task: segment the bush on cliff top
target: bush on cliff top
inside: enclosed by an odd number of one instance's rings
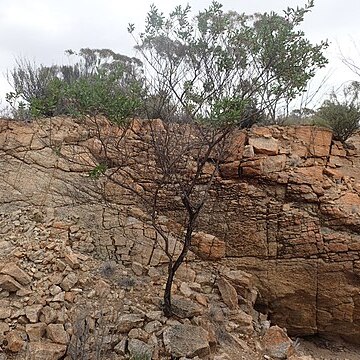
[[[66,53],[71,57],[75,57],[76,61],[73,65],[61,66],[55,65],[48,67],[42,65],[38,66],[24,59],[17,61],[17,65],[8,76],[14,90],[6,95],[7,101],[12,107],[14,114],[23,118],[49,117],[59,115],[70,115],[74,116],[83,115],[97,116],[101,114],[116,122],[132,115],[138,111],[143,90],[143,84],[141,62],[137,59],[118,54],[108,49],[81,49],[78,54],[69,49]]]
[[[335,139],[344,142],[359,129],[360,111],[359,94],[360,86],[360,82],[352,82],[351,84],[344,87],[343,94],[339,97],[334,91],[331,95],[329,99],[324,102],[316,114],[317,118],[323,121],[325,125],[329,126],[333,131]]]

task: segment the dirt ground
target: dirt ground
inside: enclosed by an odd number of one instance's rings
[[[360,346],[351,345],[340,340],[329,340],[321,338],[315,337],[305,339],[300,339],[299,347],[298,349],[301,354],[306,355],[311,355],[314,360],[360,360]]]

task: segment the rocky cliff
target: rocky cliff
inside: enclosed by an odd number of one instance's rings
[[[224,267],[236,271],[245,270],[255,277],[258,296],[241,289],[237,292],[249,301],[255,301],[255,308],[268,314],[272,322],[287,328],[291,335],[323,334],[341,336],[352,342],[359,342],[360,335],[360,138],[352,138],[347,147],[333,140],[329,130],[310,127],[274,127],[255,127],[250,130],[234,133],[229,147],[230,155],[221,167],[221,176],[217,180],[194,241],[194,252],[189,259],[195,261],[199,255],[216,261],[216,267]],[[91,255],[101,260],[110,260],[127,265],[134,263],[154,268],[167,261],[156,241],[157,234],[148,223],[136,200],[113,185],[107,189],[113,196],[113,203],[105,203],[98,190],[102,183],[89,177],[89,173],[96,164],[97,140],[93,128],[71,119],[54,118],[28,124],[0,120],[0,210],[4,217],[21,209],[31,209],[47,219],[51,231],[67,245],[84,256]],[[142,149],[142,143],[135,131],[144,130],[143,122],[136,122],[128,140],[135,149]],[[178,217],[176,209],[170,208],[163,223],[171,228]],[[8,242],[0,240],[0,248],[4,255],[13,251]],[[146,155],[138,150],[136,160],[146,166]],[[119,130],[105,123],[107,131],[115,138]],[[62,257],[71,253],[64,247]]]
[[[224,239],[226,246],[226,263],[232,267],[246,269],[256,275],[259,281],[261,297],[257,303],[270,311],[270,317],[277,323],[287,327],[291,333],[305,335],[313,333],[336,334],[358,342],[360,312],[359,301],[360,192],[359,139],[354,137],[347,148],[332,140],[331,133],[327,130],[308,127],[293,127],[287,128],[271,127],[267,128],[253,128],[239,143],[244,145],[241,159],[225,165],[223,175],[227,180],[221,184],[219,209],[214,218],[221,218],[221,225],[213,220],[210,232]]]

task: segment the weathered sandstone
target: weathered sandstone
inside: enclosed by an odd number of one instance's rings
[[[248,288],[244,294],[234,278],[224,277],[239,294],[239,302],[255,302],[255,308],[267,313],[274,323],[286,327],[290,335],[335,334],[353,342],[360,342],[360,138],[350,139],[351,147],[333,141],[330,130],[298,125],[297,127],[255,127],[248,131],[239,131],[233,137],[228,151],[230,155],[222,165],[212,196],[201,219],[189,260],[200,258],[216,260],[219,267],[223,265],[235,271],[243,270],[253,275],[259,292],[257,298]],[[133,262],[154,268],[166,262],[158,236],[149,223],[137,199],[110,183],[102,183],[89,177],[89,173],[99,161],[101,147],[91,129],[71,119],[46,119],[30,125],[0,120],[0,174],[1,214],[16,212],[18,209],[30,207],[36,210],[32,216],[35,224],[47,224],[34,234],[31,229],[23,230],[24,236],[40,236],[40,231],[45,231],[60,244],[46,251],[41,246],[33,249],[29,238],[29,250],[16,249],[16,239],[13,242],[0,241],[1,258],[8,259],[9,254],[23,260],[12,262],[12,272],[6,263],[0,264],[0,287],[10,293],[27,294],[29,281],[42,282],[43,271],[35,266],[30,275],[25,266],[39,257],[62,275],[51,284],[59,288],[47,289],[42,298],[46,302],[74,301],[77,296],[77,286],[82,286],[81,267],[86,268],[86,255],[93,254],[98,259],[127,265]],[[151,167],[155,165],[147,162],[146,144],[136,134],[142,130],[143,122],[135,121],[127,140],[134,152],[132,160],[136,169],[142,169],[144,175],[151,173]],[[61,324],[61,316],[52,307],[42,303],[39,320],[32,314],[20,311],[14,314],[36,326],[37,320],[48,324]],[[0,235],[12,233],[14,237],[22,226],[23,214],[13,215],[12,226],[0,217]],[[173,207],[164,214],[163,225],[175,233],[178,229],[177,219],[180,217]],[[112,139],[122,133],[104,121],[104,129]],[[107,206],[99,195],[99,186],[106,190],[112,206]],[[26,327],[35,339],[43,333],[42,329]],[[111,291],[100,283],[94,295]],[[226,302],[235,304],[234,293],[231,289]],[[177,252],[179,244],[170,238],[170,248]],[[52,344],[57,353],[62,354],[63,345]],[[34,345],[34,350],[41,353],[46,351],[39,345]],[[214,284],[207,280],[202,285],[204,289]],[[50,252],[62,255],[50,259]],[[35,297],[32,305],[39,305]],[[53,336],[51,331],[48,332],[51,341]]]

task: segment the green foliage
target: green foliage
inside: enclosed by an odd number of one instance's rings
[[[66,98],[69,100],[68,104],[68,110],[71,115],[104,115],[111,120],[115,122],[120,123],[125,119],[135,114],[140,105],[140,98],[141,88],[134,84],[130,84],[126,91],[117,87],[118,79],[123,70],[119,69],[109,75],[101,73],[88,77],[80,78],[66,87]]]
[[[42,96],[32,97],[29,104],[30,113],[31,117],[35,118],[43,116],[47,117],[51,117],[62,113],[61,108],[65,112],[63,105],[65,92],[65,89],[61,80],[55,77],[49,81],[46,87]]]
[[[141,62],[137,59],[124,56],[107,49],[81,49],[78,54],[71,50],[65,52],[71,57],[76,57],[77,61],[72,65],[62,66],[54,65],[50,67],[38,66],[25,60],[18,61],[17,66],[10,74],[14,91],[7,94],[7,100],[14,109],[26,105],[30,117],[34,118],[43,116],[47,117],[59,115],[88,115],[92,116],[101,114],[118,123],[135,114],[139,108],[143,89]]]
[[[251,127],[254,123],[259,122],[262,117],[257,108],[256,105],[251,103],[250,99],[245,99],[235,96],[231,98],[225,98],[225,97],[214,102],[210,116],[212,120],[213,125],[219,126],[223,126],[235,124],[243,128]]]
[[[56,156],[60,157],[61,155],[61,146],[54,146],[53,145],[52,150]]]
[[[148,85],[149,94],[155,96],[160,90],[165,91],[172,103],[177,103],[181,110],[191,119],[207,119],[210,123],[229,122],[241,123],[247,116],[247,103],[258,110],[254,113],[273,116],[280,101],[289,102],[304,90],[308,81],[314,76],[316,69],[324,66],[328,62],[322,54],[327,45],[326,41],[313,46],[305,37],[304,33],[296,28],[303,22],[304,15],[314,6],[311,0],[304,8],[288,9],[283,16],[273,13],[249,15],[223,11],[221,3],[214,1],[208,8],[202,11],[194,19],[190,15],[190,6],[178,6],[166,17],[152,4],[146,19],[145,31],[135,37],[138,49],[153,76]],[[128,30],[134,35],[134,25],[130,24]]]
[[[90,171],[89,172],[89,176],[92,178],[97,179],[103,174],[104,174],[107,169],[107,168],[106,164],[98,164]]]
[[[344,142],[359,129],[360,111],[359,93],[360,89],[360,82],[353,82],[344,88],[342,97],[340,97],[336,94],[332,93],[329,99],[324,102],[317,113],[317,117],[326,123],[333,131],[335,139]]]

